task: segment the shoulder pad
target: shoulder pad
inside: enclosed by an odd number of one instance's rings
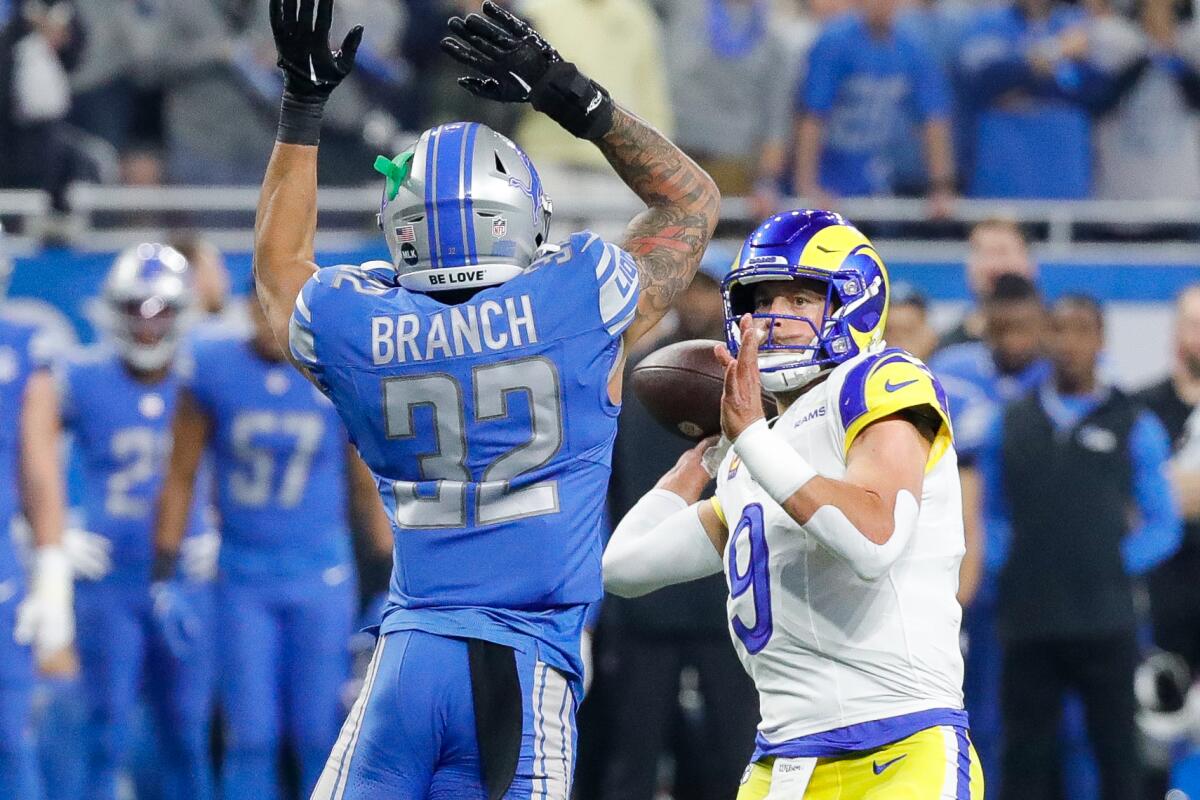
[[[888,349],[868,356],[850,367],[843,382],[838,399],[839,420],[845,433],[843,452],[847,452],[858,434],[871,423],[908,408],[928,407],[941,419],[942,424],[932,448],[927,469],[931,468],[952,444],[952,431],[946,394],[940,383],[927,366],[914,356],[900,349]]]

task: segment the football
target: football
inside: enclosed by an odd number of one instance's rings
[[[721,343],[715,340],[702,339],[677,342],[649,354],[634,367],[630,375],[631,388],[638,399],[655,419],[670,430],[692,442],[720,432],[720,402],[722,394],[724,371],[714,352],[714,347]],[[763,393],[764,408],[769,419],[776,414],[773,398]]]

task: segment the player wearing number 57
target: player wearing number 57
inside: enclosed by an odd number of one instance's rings
[[[216,575],[215,630],[219,695],[226,742],[220,778],[220,796],[228,800],[257,800],[279,796],[276,773],[281,738],[286,734],[296,754],[305,791],[312,790],[338,731],[342,709],[340,690],[349,673],[348,640],[357,611],[357,590],[349,535],[351,510],[360,529],[378,543],[388,539],[387,523],[369,474],[348,443],[346,431],[329,401],[290,367],[256,303],[251,303],[251,330],[214,331],[192,336],[177,366],[180,388],[171,433],[171,453],[159,500],[155,532],[155,612],[173,633],[175,650],[186,651],[202,644],[187,597],[174,573],[194,496],[204,493],[208,480],[196,480],[207,451],[222,539]]]
[[[328,48],[332,0],[272,0],[273,27],[286,81],[277,140],[263,185],[254,250],[258,295],[277,338],[289,343],[294,361],[334,403],[371,471],[392,520],[395,547],[388,601],[368,676],[312,797],[321,799],[568,798],[574,762],[574,714],[582,692],[580,638],[587,606],[601,597],[601,538],[625,351],[655,324],[690,282],[715,224],[719,197],[711,179],[667,139],[625,110],[525,23],[490,2],[477,14],[451,19],[443,48],[476,73],[458,82],[483,102],[529,103],[578,137],[592,141],[646,206],[616,243],[584,230],[553,246],[550,234],[551,205],[531,159],[511,141],[477,123],[450,123],[425,132],[402,153],[376,160],[385,182],[379,219],[391,260],[318,269],[314,261],[319,126],[325,98],[350,71],[360,31],[352,31],[336,52]]]
[[[958,472],[945,395],[935,376],[915,357],[882,341],[888,308],[888,274],[872,244],[839,214],[801,209],[770,218],[749,236],[723,285],[728,342],[717,350],[726,371],[720,421],[728,449],[718,463],[716,496],[700,502],[714,458],[706,441],[692,450],[622,519],[603,558],[606,589],[628,597],[725,570],[730,593],[727,607],[733,643],[759,693],[762,720],[738,799],[852,800],[871,797],[983,798],[983,777],[969,739],[962,692],[963,665],[958,642],[961,611],[955,597],[964,541]],[[781,414],[765,420],[761,396],[764,388],[775,397]]]

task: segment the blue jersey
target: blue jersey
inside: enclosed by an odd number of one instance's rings
[[[889,193],[895,186],[897,142],[904,142],[910,150],[921,150],[914,126],[929,119],[950,117],[949,86],[940,64],[910,26],[895,25],[887,36],[877,37],[868,28],[862,14],[850,13],[830,21],[810,49],[807,71],[798,88],[797,107],[820,117],[825,124],[819,179],[822,187],[843,196]]]
[[[139,382],[124,365],[119,356],[106,348],[93,348],[65,361],[57,373],[63,425],[74,437],[74,445],[82,466],[84,527],[111,540],[114,579],[148,583],[154,555],[152,541],[157,502],[170,450],[171,425],[180,383],[174,373],[152,383]],[[201,532],[203,525],[204,494],[198,490],[187,531],[189,535]]]
[[[246,336],[193,338],[190,355],[180,361],[184,383],[210,421],[209,443],[216,486],[216,506],[222,534],[219,568],[223,578],[254,580],[263,577],[301,577],[350,563],[346,502],[346,434],[330,402],[285,362],[270,362],[258,354]]]
[[[364,459],[374,473],[395,534],[394,563],[383,632],[416,628],[435,634],[467,636],[519,647],[523,633],[550,645],[542,660],[578,673],[578,635],[587,605],[601,596],[600,562],[605,499],[619,407],[610,401],[607,386],[621,349],[620,335],[635,317],[639,278],[631,255],[584,231],[507,283],[480,290],[471,300],[455,306],[397,287],[390,265],[324,268],[304,286],[292,318],[292,352],[334,401]]]
[[[21,570],[9,532],[10,524],[20,508],[19,484],[20,466],[20,425],[26,389],[30,377],[35,371],[48,367],[48,356],[35,328],[0,318],[0,582],[21,574]]]

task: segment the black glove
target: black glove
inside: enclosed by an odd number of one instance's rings
[[[534,108],[550,117],[575,136],[587,139],[600,139],[612,128],[613,103],[607,91],[581,73],[573,63],[564,61],[559,53],[529,25],[489,0],[484,1],[481,14],[452,18],[447,25],[455,36],[442,39],[442,47],[454,59],[482,73],[485,77],[459,77],[458,84],[479,97],[502,102],[529,102]]]
[[[337,51],[330,51],[329,36],[334,0],[270,0],[270,19],[278,56],[278,66],[284,70],[284,90],[277,141],[292,144],[316,145],[319,140],[320,124],[324,105],[333,89],[353,70],[355,55],[363,34],[363,26],[356,26],[348,33]]]

